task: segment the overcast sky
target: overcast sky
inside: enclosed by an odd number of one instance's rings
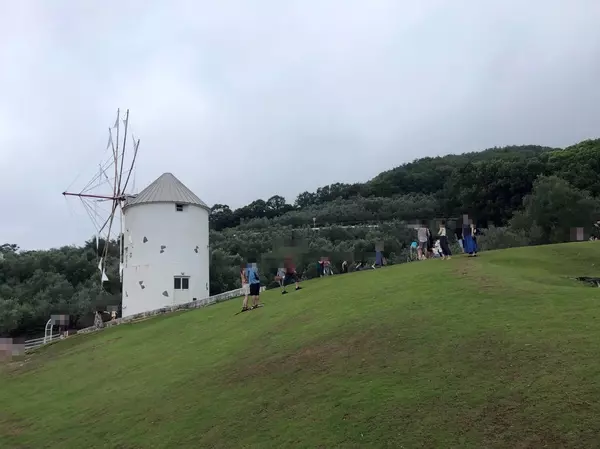
[[[600,0],[507,0],[492,2],[477,0],[316,0],[162,1],[0,0],[0,240],[31,249],[81,243],[95,232],[79,200],[65,200],[61,194],[68,186],[80,191],[104,157],[109,128],[114,122],[117,108],[131,109],[131,129],[141,141],[135,187],[145,186],[164,172],[171,171],[209,205],[222,202],[236,208],[253,200],[281,193],[291,203],[298,193],[331,183],[365,181],[382,171],[419,157],[457,153],[511,144],[563,146],[600,135]]]

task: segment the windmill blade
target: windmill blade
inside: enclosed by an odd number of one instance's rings
[[[117,111],[117,116],[115,124],[116,130],[116,146],[113,147],[113,156],[114,174],[113,191],[112,196],[113,200],[117,198],[118,192],[117,193],[118,171],[118,166],[119,158],[118,160],[119,142],[119,126],[120,108]],[[110,219],[110,223],[112,224],[112,217],[114,214],[115,209],[113,203],[113,207]]]
[[[108,227],[107,236],[103,253],[104,253],[104,259],[106,260],[108,256],[108,252],[110,244],[110,239],[112,227],[116,210],[119,203],[119,199],[115,199],[113,203],[112,213],[111,214],[108,220]]]
[[[132,176],[136,161],[140,142],[133,137],[128,110],[123,121],[118,108],[114,126],[109,127],[108,139],[104,153],[111,149],[111,154],[107,159],[105,154],[101,156],[104,161],[99,164],[99,170],[90,174],[91,180],[78,192],[63,192],[64,197],[71,196],[78,197],[81,201],[84,209],[95,229],[96,251],[98,258],[98,269],[101,275],[100,288],[105,288],[101,285],[110,280],[109,276],[114,277],[118,268],[121,281],[124,267],[123,246],[123,215],[122,210],[124,203],[126,190]],[[119,241],[119,261],[114,261],[110,258],[116,251],[110,246],[116,244],[115,239],[118,233]],[[118,212],[120,221],[119,226],[115,222],[115,216]],[[103,248],[100,247],[100,239],[104,239]],[[124,131],[122,137],[120,126],[124,126]],[[103,193],[102,189],[106,192],[112,190],[111,194]],[[128,144],[134,147],[127,149]],[[104,205],[108,200],[112,203]],[[112,270],[116,272],[111,276]],[[91,189],[97,189],[96,193]]]
[[[95,187],[100,187],[101,183],[100,184],[100,179],[104,176],[109,184],[110,181],[106,172],[111,167],[114,162],[114,157],[104,162],[99,165],[99,170],[94,176],[83,188],[79,193],[81,194],[85,193],[89,191]],[[95,186],[97,180],[99,184]]]
[[[122,189],[122,181],[124,161],[126,152],[126,147],[128,127],[129,117],[129,110],[127,110],[126,115],[124,122],[124,127],[125,127],[124,131],[123,146],[120,163],[119,176],[117,184],[117,197],[124,193],[121,189]]]
[[[124,219],[123,212],[123,208],[122,201],[119,201],[119,207],[118,205],[119,213],[120,228],[118,237],[119,243],[119,280],[122,284],[123,280],[124,258],[124,240],[123,217]]]
[[[111,148],[109,147],[113,146],[112,132],[112,128],[109,128],[109,138],[107,144],[106,149]]]
[[[137,156],[140,142],[140,138],[139,140],[138,138],[137,143],[133,144],[135,145],[134,150],[134,156],[133,156],[129,172],[124,186],[122,192],[125,193],[125,189],[127,188],[132,171],[133,171]]]
[[[115,148],[113,152],[114,173],[115,175],[113,185],[113,191],[112,195],[113,203],[111,212],[108,218],[104,224],[103,224],[102,228],[103,230],[108,223],[108,233],[109,237],[117,205],[119,201],[119,194],[120,196],[119,187],[120,182],[118,169],[119,161],[118,151],[119,145],[119,109],[117,112],[116,130],[117,136],[117,140]],[[105,246],[105,253],[107,249]]]
[[[108,213],[108,217],[100,224],[97,225],[97,230],[98,234],[102,233],[111,220],[111,218],[114,214],[114,204],[115,200],[111,200],[113,201],[113,205],[112,210]]]

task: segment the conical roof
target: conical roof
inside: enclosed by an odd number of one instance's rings
[[[165,173],[138,194],[127,199],[124,208],[130,207],[135,205],[153,203],[162,203],[166,202],[171,203],[186,204],[200,206],[210,211],[210,209],[206,204],[171,173]]]

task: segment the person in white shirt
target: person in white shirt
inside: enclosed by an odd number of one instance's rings
[[[283,267],[279,267],[281,268],[278,268],[277,274],[275,279],[278,281],[280,286],[282,290],[282,294],[286,294],[285,285],[285,270]]]
[[[417,230],[418,250],[418,259],[423,260],[427,258],[428,245],[429,237],[429,231],[427,227],[425,222],[423,221],[420,226]]]
[[[437,258],[438,257],[444,258],[442,249],[441,248],[440,240],[438,239],[436,239],[434,244],[433,251],[433,256]]]
[[[446,224],[443,220],[440,225],[439,232],[438,232],[441,250],[442,250],[442,259],[451,259],[451,252],[448,241]]]
[[[242,288],[242,292],[244,296],[242,309],[243,311],[248,310],[247,303],[248,305],[249,286],[247,274],[246,269],[246,264],[242,264],[240,268],[240,272]]]

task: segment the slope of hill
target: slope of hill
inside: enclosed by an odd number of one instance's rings
[[[265,308],[234,316],[240,305],[238,301],[110,329],[95,335],[77,336],[42,349],[36,354],[0,367],[0,448],[184,448],[400,447],[482,448],[594,447],[600,430],[600,404],[592,398],[600,396],[600,344],[600,290],[580,285],[570,277],[599,274],[600,258],[596,242],[489,251],[474,259],[456,257],[450,261],[432,260],[306,282],[305,289],[282,296],[273,290],[264,295]]]

